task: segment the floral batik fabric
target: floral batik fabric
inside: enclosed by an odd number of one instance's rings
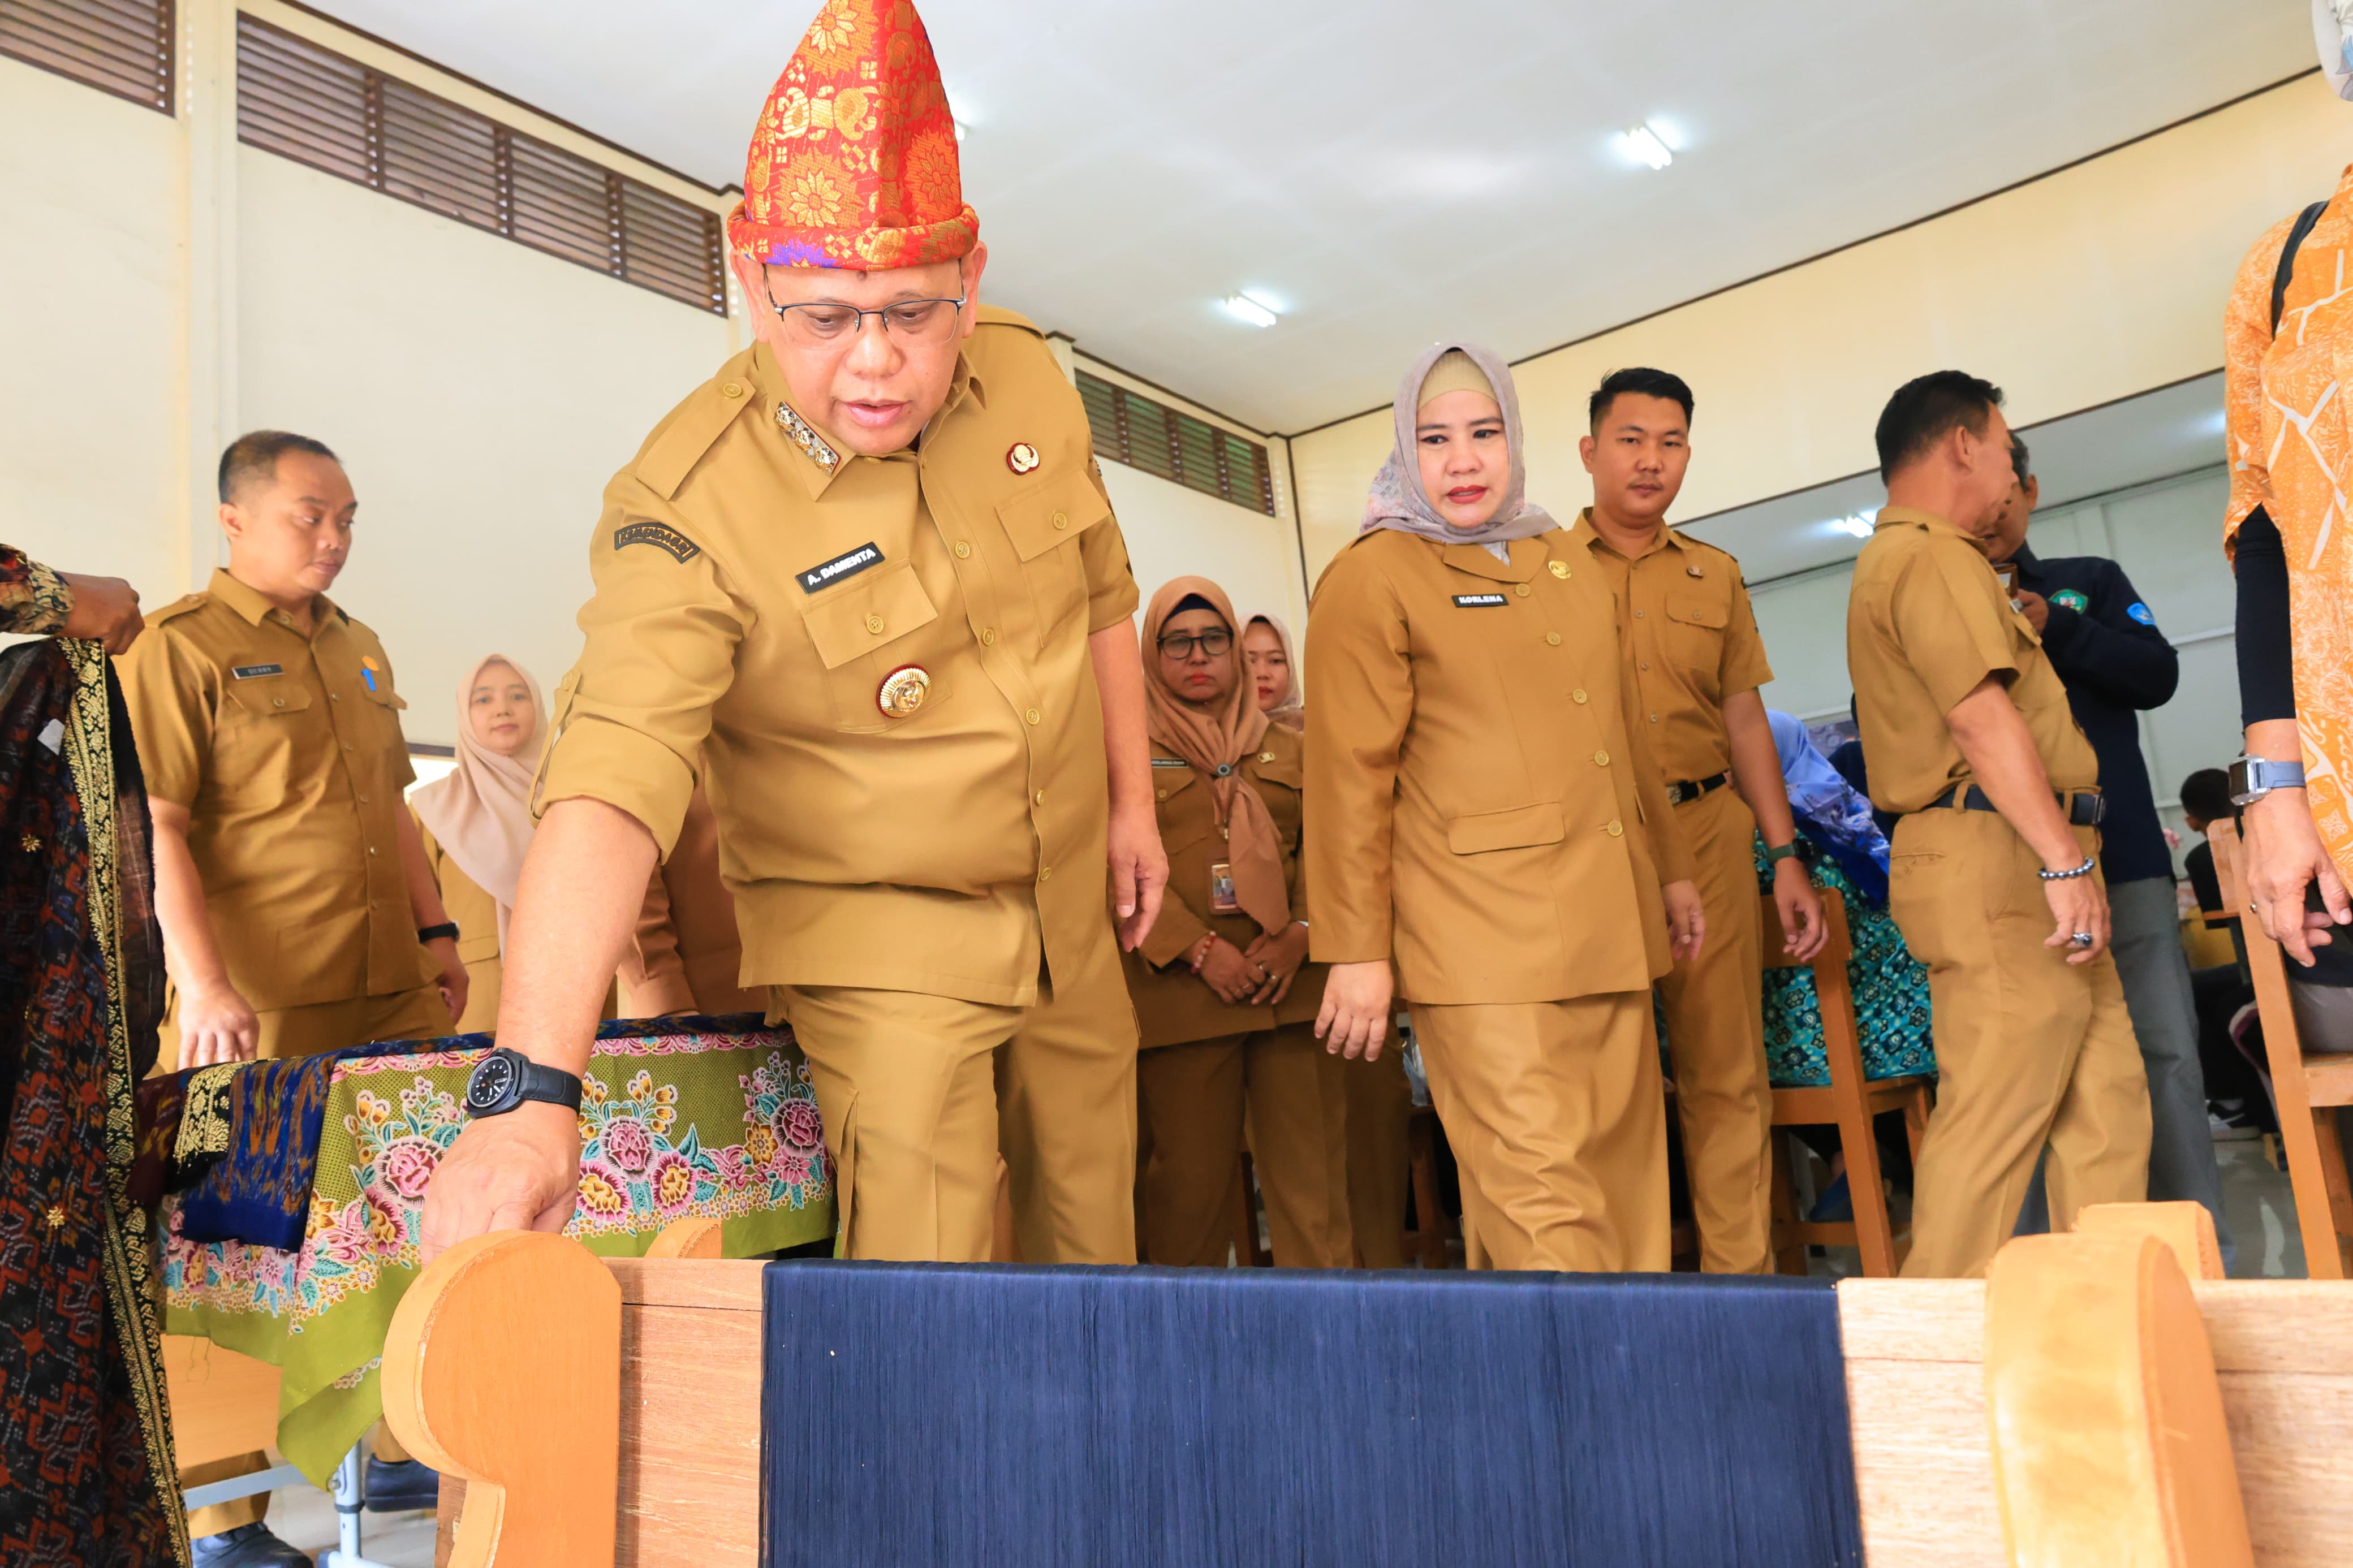
[[[2321,837],[2338,866],[2353,879],[2353,536],[2347,515],[2348,486],[2353,486],[2353,423],[2346,410],[2353,375],[2353,169],[2349,169],[2298,249],[2275,334],[2272,326],[2274,279],[2294,217],[2284,219],[2255,244],[2239,270],[2225,319],[2226,413],[2232,485],[2225,526],[2225,549],[2234,551],[2238,529],[2260,506],[2280,532],[2288,565],[2295,692],[2309,804]]]
[[[39,642],[0,653],[0,1563],[61,1568],[139,1568],[186,1562],[188,1551],[164,1398],[150,1232],[129,1196],[136,1142],[134,1086],[154,1058],[163,974],[150,896],[152,868],[144,794],[126,719],[104,654],[90,643]]]

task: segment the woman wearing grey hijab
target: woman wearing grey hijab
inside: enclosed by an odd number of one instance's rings
[[[1396,987],[1408,1002],[1435,1105],[1459,1162],[1472,1261],[1509,1269],[1664,1270],[1670,1259],[1663,1099],[1651,1008],[1651,983],[1703,942],[1699,892],[1644,738],[1631,672],[1620,655],[1614,595],[1600,573],[1577,570],[1566,532],[1525,495],[1519,407],[1507,366],[1475,345],[1440,343],[1420,355],[1398,387],[1394,449],[1376,479],[1361,531],[1324,574],[1310,613],[1306,768],[1316,807],[1306,826],[1312,957],[1332,965],[1317,1031],[1332,1051],[1375,1056]]]

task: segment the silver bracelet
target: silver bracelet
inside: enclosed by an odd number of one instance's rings
[[[2095,856],[2087,855],[2081,865],[2070,870],[2054,872],[2038,868],[2037,876],[2045,882],[2080,879],[2091,873],[2096,866]]]

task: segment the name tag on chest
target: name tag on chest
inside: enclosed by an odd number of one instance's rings
[[[1151,766],[1155,769],[1185,770],[1190,765],[1183,759],[1165,758],[1151,758]]]
[[[885,557],[875,543],[870,542],[797,574],[799,584],[805,593],[813,593],[882,563]]]
[[[1509,604],[1508,596],[1501,593],[1476,593],[1452,595],[1452,602],[1456,607],[1468,608],[1504,607]]]
[[[231,672],[233,678],[239,680],[278,676],[283,674],[283,666],[274,663],[233,667]]]

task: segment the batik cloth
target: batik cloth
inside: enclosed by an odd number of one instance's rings
[[[71,592],[59,574],[11,546],[0,545],[0,631],[26,635],[43,635],[61,630],[70,612],[73,601]]]
[[[1866,1079],[1936,1072],[1926,968],[1910,954],[1888,910],[1867,901],[1839,867],[1802,838],[1799,847],[1818,887],[1838,890],[1844,901],[1852,946],[1848,974]],[[1763,1011],[1770,1083],[1777,1087],[1822,1087],[1830,1083],[1822,1023],[1810,969],[1768,969],[1764,973]],[[1760,835],[1754,843],[1760,893],[1770,896],[1774,882]]]
[[[152,1282],[154,1261],[150,1234],[128,1196],[136,1141],[134,1087],[155,1056],[164,973],[153,906],[152,859],[143,783],[111,666],[96,644],[40,641],[0,653],[0,1563],[58,1568],[137,1568],[187,1562],[188,1543],[175,1475]]]
[[[286,1144],[269,1157],[313,1171],[297,1247],[190,1238],[179,1199],[164,1202],[164,1287],[170,1331],[199,1335],[281,1368],[279,1448],[322,1486],[343,1456],[381,1415],[378,1367],[393,1310],[418,1271],[424,1193],[437,1165],[465,1124],[465,1082],[491,1045],[481,1035],[340,1053],[323,1063],[324,1109],[310,1153]],[[586,1068],[579,1125],[584,1145],[577,1206],[565,1232],[601,1256],[641,1256],[667,1224],[697,1216],[722,1220],[723,1252],[739,1258],[826,1239],[835,1233],[833,1180],[808,1068],[788,1029],[746,1016],[607,1022]],[[238,1161],[246,1139],[236,1134],[225,1163]]]

